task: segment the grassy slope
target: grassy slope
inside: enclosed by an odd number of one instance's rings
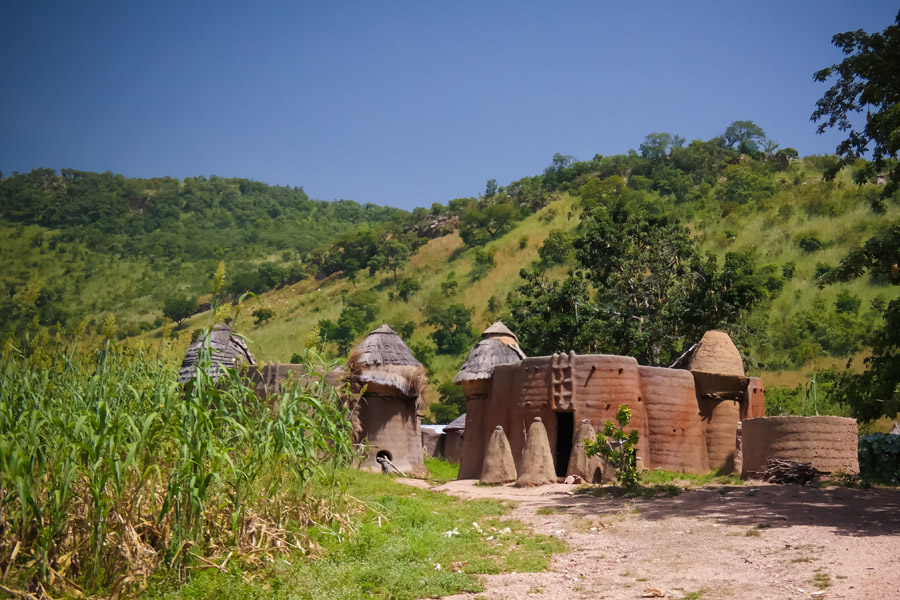
[[[865,279],[817,290],[813,281],[817,262],[837,264],[850,248],[868,238],[885,220],[900,218],[900,208],[890,204],[885,215],[875,215],[845,174],[833,186],[821,183],[818,173],[805,171],[799,163],[791,175],[801,175],[801,184],[783,183],[763,207],[721,217],[717,209],[685,214],[685,219],[696,235],[702,249],[721,256],[732,250],[754,250],[758,265],[775,264],[779,269],[790,260],[796,263],[796,273],[772,303],[767,319],[775,322],[810,307],[817,296],[830,306],[839,292],[845,288],[862,299],[861,313],[868,311],[870,301],[877,296],[890,300],[897,294],[890,286],[878,286]],[[380,300],[379,320],[391,324],[414,320],[418,327],[409,343],[428,342],[429,327],[425,325],[422,309],[430,299],[441,295],[440,284],[452,276],[459,284],[459,292],[451,301],[464,303],[473,310],[473,326],[480,331],[496,317],[486,310],[491,295],[502,301],[520,282],[518,272],[537,258],[537,250],[552,228],[574,228],[577,224],[577,199],[562,193],[556,201],[522,221],[511,231],[486,246],[495,252],[496,267],[483,280],[472,282],[469,277],[473,259],[469,250],[450,260],[463,243],[456,234],[431,240],[418,251],[400,275],[418,278],[423,288],[406,302],[388,299],[392,284],[391,275],[362,276],[355,289],[376,289]],[[251,348],[261,362],[288,361],[293,353],[302,351],[306,336],[320,319],[336,319],[342,307],[341,295],[355,290],[348,281],[335,276],[323,281],[308,280],[249,300],[237,325],[252,341]],[[772,384],[798,385],[806,381],[817,366],[843,367],[847,358],[822,358],[808,363],[803,369],[780,372],[752,372]],[[429,403],[436,401],[435,384],[451,379],[465,357],[437,356],[432,367],[432,390],[426,395]],[[797,244],[798,235],[814,233],[829,246],[820,252],[804,253]],[[275,318],[263,327],[253,327],[251,314],[258,302],[275,311]],[[197,315],[186,326],[181,335],[206,323],[208,315]],[[815,214],[824,200],[831,214]],[[519,248],[522,237],[529,239],[524,249]],[[555,271],[562,277],[565,268]]]

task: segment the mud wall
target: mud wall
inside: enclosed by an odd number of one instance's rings
[[[443,441],[442,455],[447,461],[455,463],[460,462],[464,440],[464,436],[460,430],[452,430],[445,433]]]
[[[403,473],[425,473],[421,435],[414,399],[393,397],[385,395],[367,393],[360,403],[359,414],[363,437],[368,441],[368,455],[362,467],[373,470],[382,469],[376,460],[378,452],[387,452],[392,463]]]
[[[840,471],[855,474],[859,472],[857,453],[858,428],[855,419],[834,416],[802,417],[782,417],[752,418],[742,422],[743,463],[742,478],[762,468],[769,457],[779,458],[808,463],[822,471],[833,473]]]
[[[645,396],[648,419],[649,447],[649,457],[645,458],[645,463],[651,468],[697,473],[704,473],[710,470],[707,455],[706,429],[698,415],[698,407],[693,376],[686,370],[651,367],[640,367],[641,382]]]
[[[742,404],[742,412],[741,416],[742,420],[753,418],[765,417],[765,407],[763,381],[760,378],[750,377],[748,383],[746,394],[747,401]]]

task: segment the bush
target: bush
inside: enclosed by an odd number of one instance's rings
[[[799,236],[797,240],[798,245],[804,252],[809,253],[817,252],[826,248],[826,244],[819,239],[813,232]]]
[[[866,481],[891,485],[900,485],[900,436],[889,434],[878,433],[865,436],[859,440],[858,453],[860,472],[861,478]]]

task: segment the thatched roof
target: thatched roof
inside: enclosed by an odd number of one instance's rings
[[[691,357],[689,369],[693,371],[707,373],[745,376],[742,359],[738,350],[728,334],[723,331],[711,330],[706,332],[700,341],[698,346]]]
[[[388,325],[384,324],[369,334],[351,353],[348,363],[355,378],[362,384],[378,384],[392,387],[409,397],[416,397],[423,391],[425,384],[425,368],[414,356],[399,336]]]
[[[245,363],[251,366],[257,365],[254,358],[241,337],[234,335],[229,326],[222,324],[216,324],[210,332],[208,345],[211,363],[206,372],[216,381],[223,373],[223,367],[235,368]],[[207,336],[202,335],[188,347],[179,372],[179,380],[183,383],[190,381],[196,373],[196,366],[207,343]]]
[[[526,357],[518,345],[516,336],[500,321],[496,321],[482,333],[482,339],[471,351],[462,367],[453,380],[454,384],[466,381],[485,380],[491,377],[495,365],[519,362]]]
[[[443,428],[445,432],[454,431],[465,431],[466,413],[464,413]]]
[[[524,358],[524,355],[518,345],[518,338],[502,321],[497,320],[482,332],[482,339],[496,339],[513,348]]]
[[[491,378],[493,370],[495,365],[520,362],[524,358],[524,354],[516,347],[514,348],[496,339],[483,339],[473,348],[460,370],[454,378],[452,383],[460,383],[464,381],[486,380]]]

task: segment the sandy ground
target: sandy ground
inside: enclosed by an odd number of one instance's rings
[[[529,488],[475,486],[476,481],[455,481],[433,489],[464,498],[497,498],[517,501],[512,517],[531,524],[535,531],[564,539],[570,550],[555,557],[550,572],[484,575],[485,592],[456,595],[452,599],[632,599],[645,597],[760,600],[793,598],[900,599],[900,490],[823,489],[748,483],[743,486],[712,486],[689,489],[676,496],[622,500],[577,493],[577,486],[557,485]],[[426,482],[406,480],[414,485],[429,487]]]

